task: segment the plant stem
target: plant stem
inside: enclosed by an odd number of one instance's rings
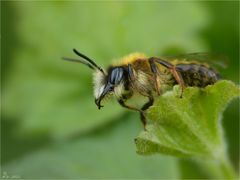
[[[237,175],[232,165],[227,157],[228,156],[222,156],[218,159],[212,160],[206,160],[208,159],[203,160],[197,159],[197,162],[200,167],[205,173],[209,178],[213,178],[214,179],[218,178],[223,179],[236,179],[237,177]]]
[[[237,175],[232,165],[227,157],[225,155],[225,157],[219,160],[219,172],[220,170],[224,178],[230,179],[234,179],[237,178]]]

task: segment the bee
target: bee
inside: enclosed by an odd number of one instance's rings
[[[181,98],[185,87],[192,86],[203,88],[216,82],[220,79],[219,73],[208,64],[203,62],[203,61],[211,58],[209,54],[205,53],[195,53],[183,55],[160,58],[156,57],[147,57],[146,55],[139,53],[134,53],[122,58],[119,64],[111,65],[105,70],[98,65],[91,59],[73,48],[73,52],[83,59],[63,58],[64,60],[82,63],[94,71],[94,91],[95,103],[99,110],[102,106],[101,101],[108,96],[114,95],[120,105],[131,110],[138,111],[140,114],[141,120],[145,129],[146,123],[146,119],[144,113],[149,107],[153,105],[155,97],[162,95],[166,91],[170,89],[177,84],[181,87],[181,92],[180,96]],[[129,105],[127,102],[134,94],[138,94],[147,98],[147,102],[140,108]]]

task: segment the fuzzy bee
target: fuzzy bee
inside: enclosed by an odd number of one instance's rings
[[[146,120],[143,112],[152,105],[156,96],[159,96],[169,89],[171,89],[175,84],[179,84],[181,88],[181,93],[180,97],[182,97],[182,93],[185,87],[188,86],[204,87],[208,85],[213,84],[220,79],[220,77],[216,70],[209,66],[209,64],[202,62],[212,58],[206,53],[196,53],[162,58],[152,57],[147,57],[143,54],[139,53],[134,53],[122,58],[119,64],[111,65],[105,70],[104,70],[92,60],[75,49],[73,49],[74,53],[81,57],[83,59],[62,58],[65,60],[78,62],[83,64],[94,70],[94,89],[95,103],[99,109],[102,108],[101,101],[108,96],[114,94],[120,105],[126,108],[137,111],[140,113],[141,120],[145,129]],[[148,101],[140,108],[135,107],[127,104],[127,100],[131,98],[135,94],[140,94],[140,95],[148,98]]]

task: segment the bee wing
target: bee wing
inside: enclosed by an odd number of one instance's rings
[[[201,53],[196,53],[184,54],[173,56],[163,56],[162,58],[168,61],[173,62],[173,64],[179,64],[179,62],[190,61],[196,61],[198,62],[207,64],[212,67],[218,70],[226,69],[229,61],[227,56],[221,55],[222,54],[209,53],[203,52]]]

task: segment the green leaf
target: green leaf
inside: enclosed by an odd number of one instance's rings
[[[133,115],[131,116],[125,116],[125,121],[121,116],[122,121],[115,123],[108,127],[81,138],[76,138],[69,142],[63,142],[49,145],[24,157],[17,159],[7,164],[2,168],[2,172],[4,172],[10,176],[19,176],[24,179],[27,178],[33,179],[52,178],[78,178],[95,178],[99,179],[114,178],[120,179],[124,178],[143,178],[147,179],[160,178],[179,178],[178,165],[175,158],[163,156],[153,157],[143,157],[136,154],[134,145],[133,138],[140,129],[143,129],[138,116]]]
[[[230,81],[223,80],[218,82],[213,85],[210,85],[203,89],[195,87],[189,87],[184,90],[183,98],[180,98],[180,90],[179,86],[175,86],[172,91],[167,92],[156,100],[154,104],[146,113],[148,121],[147,122],[147,130],[141,133],[136,139],[136,144],[139,154],[147,154],[160,153],[183,157],[201,157],[210,160],[217,160],[225,166],[227,162],[226,153],[226,145],[225,145],[221,123],[222,114],[228,103],[235,97],[239,96],[240,88]],[[226,170],[229,167],[224,167],[226,171],[230,170]]]
[[[170,154],[178,156],[193,156],[197,155],[211,157],[216,157],[223,152],[221,152],[224,145],[223,141],[222,130],[220,123],[222,114],[229,101],[235,97],[239,96],[239,89],[236,85],[229,81],[220,81],[213,85],[208,86],[204,89],[193,87],[189,87],[184,90],[183,98],[179,98],[179,86],[174,87],[173,91],[168,92],[158,98],[153,105],[147,112],[147,131],[142,132],[136,140],[137,147],[140,154],[146,154],[159,153]]]

